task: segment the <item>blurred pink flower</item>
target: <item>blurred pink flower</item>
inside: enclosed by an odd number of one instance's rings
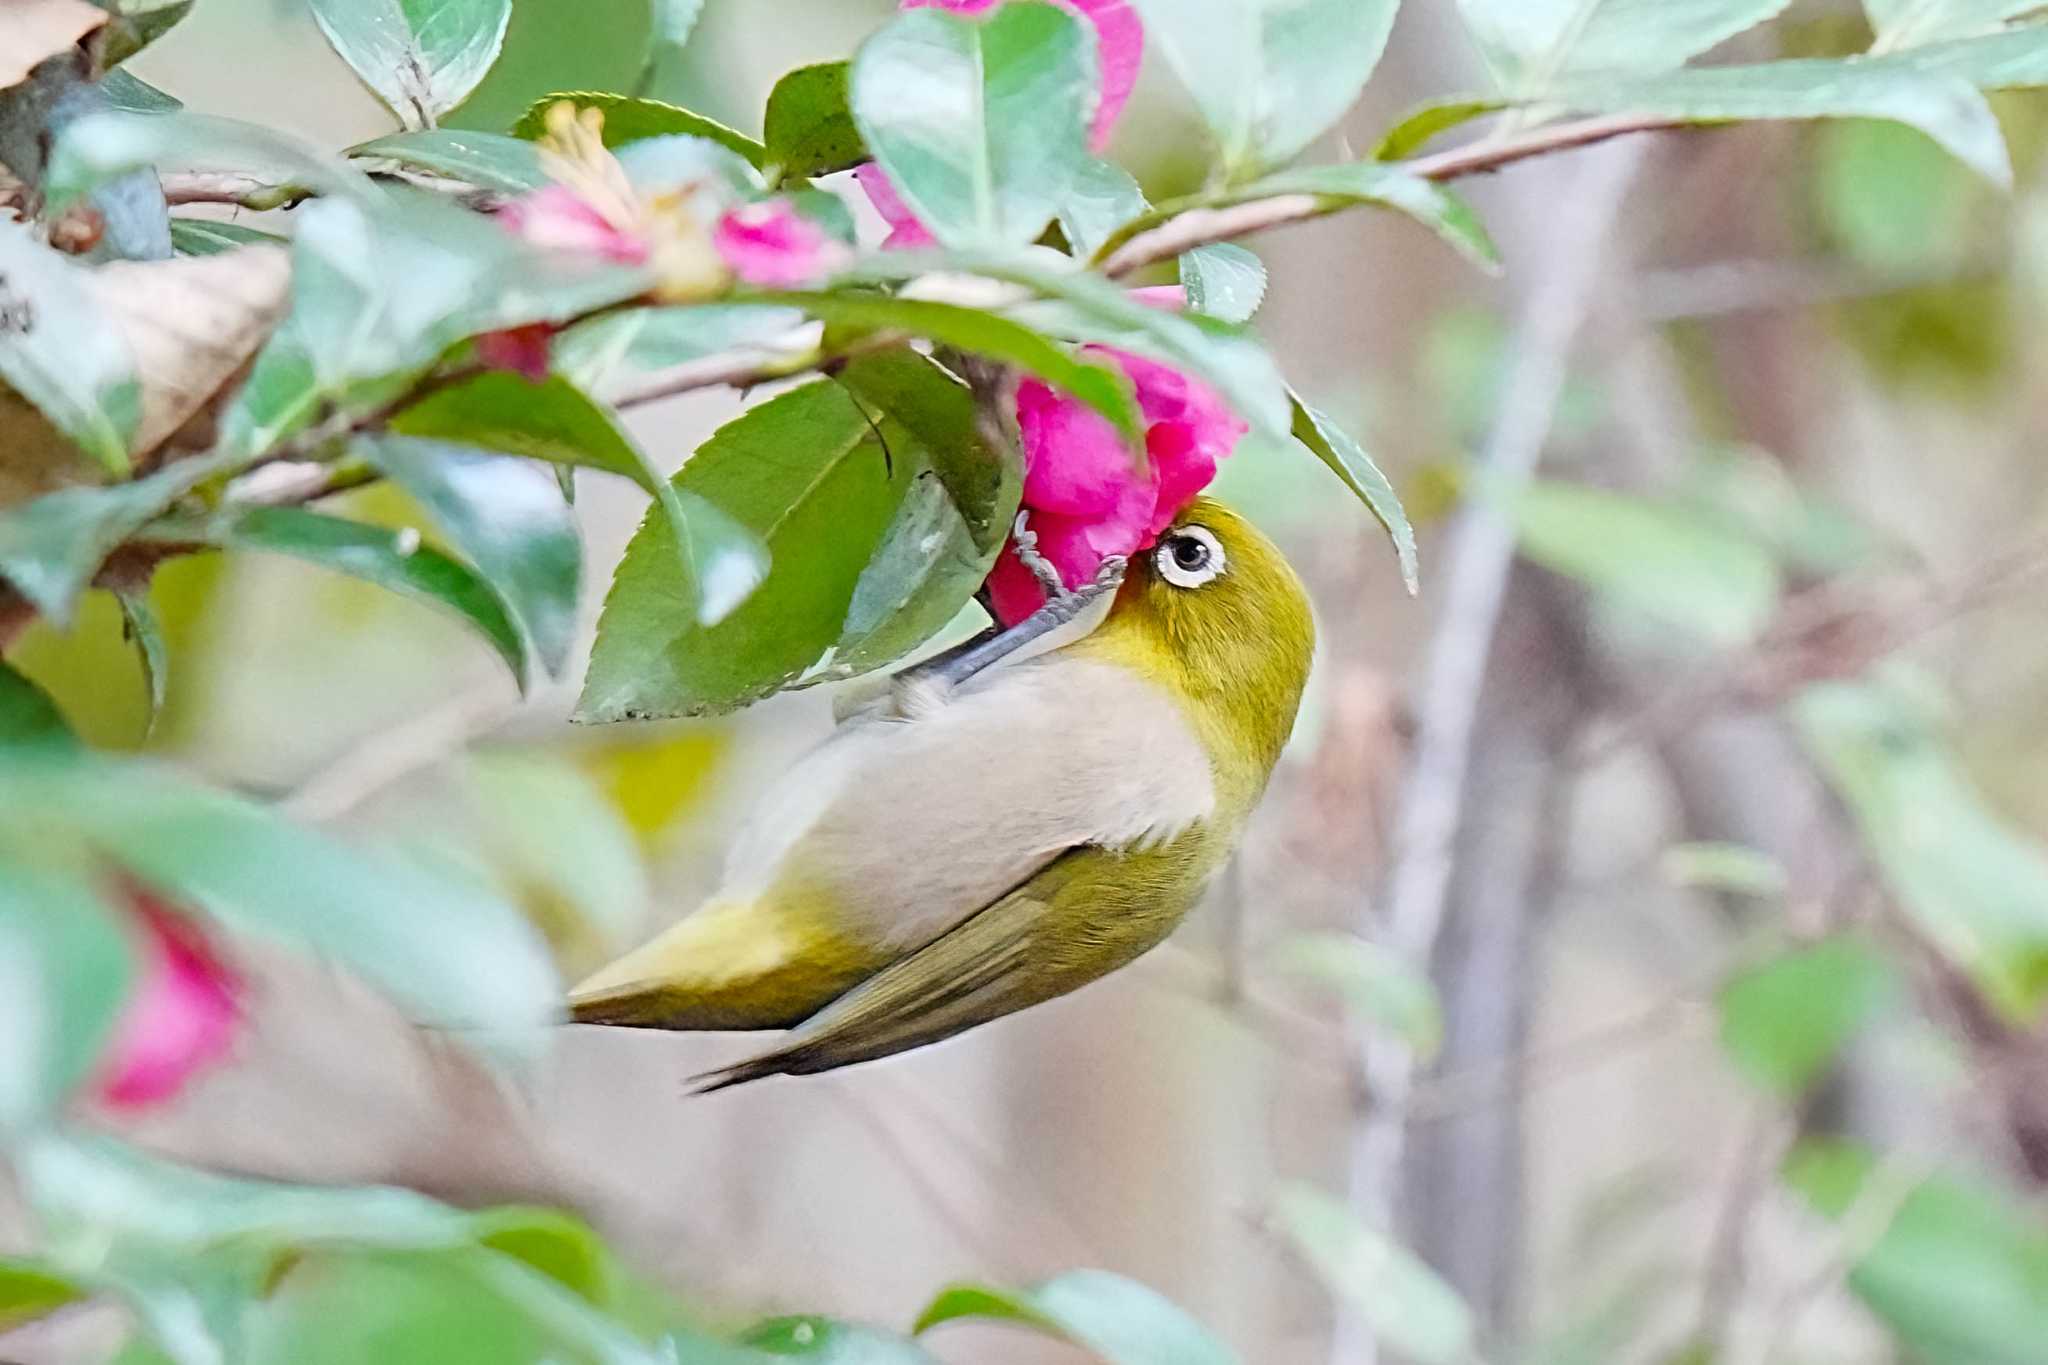
[[[1116,427],[1094,409],[1034,378],[1021,383],[1015,407],[1026,465],[1022,503],[1037,549],[1069,588],[1078,588],[1094,576],[1105,557],[1146,549],[1215,476],[1218,463],[1234,449],[1247,427],[1210,387],[1160,362],[1113,348],[1090,344],[1081,353],[1108,360],[1129,375],[1145,428],[1146,469],[1139,471]],[[1046,593],[1017,555],[1015,543],[1006,546],[988,581],[992,604],[1004,625],[1013,624],[1044,603]]]
[[[597,256],[624,264],[645,263],[650,253],[650,242],[618,220],[622,215],[608,214],[566,184],[549,184],[512,200],[497,210],[497,221],[516,235],[536,245]]]
[[[133,1110],[156,1106],[174,1097],[197,1073],[219,1062],[228,1051],[239,1023],[240,979],[216,954],[199,925],[146,892],[130,891],[127,902],[138,941],[139,980],[122,1013],[103,1058],[95,1092],[101,1102],[112,1108]]]
[[[1164,311],[1182,312],[1187,306],[1187,297],[1185,287],[1178,284],[1170,285],[1144,286],[1127,289],[1127,295],[1132,301]]]
[[[1127,0],[1057,0],[1089,21],[1096,30],[1101,85],[1090,129],[1091,148],[1098,154],[1106,147],[1113,128],[1134,87],[1142,61],[1144,38],[1142,22]],[[928,247],[935,243],[930,233],[913,215],[878,166],[870,162],[857,169],[856,176],[872,205],[892,230],[882,245],[890,249]],[[901,0],[900,9],[941,8],[957,14],[979,15],[998,7],[1004,0]]]
[[[934,246],[936,240],[904,203],[878,164],[869,161],[856,169],[855,176],[874,208],[891,230],[882,244],[885,249],[912,249]]]
[[[558,329],[552,324],[541,322],[479,335],[476,339],[477,358],[488,368],[515,372],[535,384],[544,382],[549,375],[551,339]]]
[[[723,262],[741,281],[763,288],[798,288],[818,282],[850,255],[846,248],[786,200],[777,199],[744,205],[723,214],[714,231],[714,245]]]

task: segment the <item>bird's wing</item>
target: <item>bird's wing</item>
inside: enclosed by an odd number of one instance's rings
[[[1019,886],[1068,848],[1091,844],[1116,849],[1141,848],[1168,840],[1211,815],[1216,797],[1207,753],[1174,697],[1130,670],[1063,651],[975,678],[941,706],[914,720],[861,719],[851,722],[789,771],[758,807],[730,857],[721,901],[771,905],[797,898],[834,905],[838,932],[891,953],[916,950]]]
[[[698,1077],[700,1094],[778,1074],[808,1074],[889,1055],[943,1039],[1032,1002],[1016,1000],[1018,979],[1031,965],[1034,932],[1050,909],[1053,898],[1070,879],[1074,860],[1071,853],[929,944],[864,981],[791,1032],[786,1043],[733,1065]]]

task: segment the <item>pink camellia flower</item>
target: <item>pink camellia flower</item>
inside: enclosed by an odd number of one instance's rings
[[[725,265],[742,281],[762,288],[798,288],[818,282],[851,255],[842,244],[832,239],[818,224],[801,214],[789,201],[776,199],[745,205],[725,213],[714,230],[713,242]]]
[[[1100,85],[1090,131],[1091,148],[1101,153],[1136,83],[1142,61],[1144,38],[1142,22],[1127,0],[1057,0],[1092,23],[1097,35]],[[872,205],[892,230],[882,246],[892,249],[927,247],[935,243],[930,233],[913,215],[879,167],[870,162],[857,169],[856,176]],[[960,15],[979,15],[998,7],[1004,0],[901,0],[901,9],[940,8]]]
[[[1034,378],[1019,385],[1016,412],[1026,465],[1022,502],[1037,550],[1071,590],[1091,580],[1105,558],[1146,549],[1214,477],[1219,461],[1228,455],[1248,428],[1210,387],[1160,362],[1106,346],[1090,345],[1082,353],[1109,360],[1130,377],[1145,426],[1146,468],[1140,472],[1116,427],[1092,408]],[[1005,626],[1019,621],[1045,602],[1044,588],[1019,557],[1015,543],[1006,546],[987,582],[992,605]]]
[[[145,892],[131,889],[126,900],[138,942],[139,978],[103,1057],[94,1093],[109,1108],[131,1110],[153,1107],[174,1097],[196,1074],[220,1061],[230,1048],[239,1020],[240,979],[217,955],[198,924]]]
[[[625,264],[641,264],[649,258],[649,242],[615,213],[609,214],[567,184],[549,184],[504,204],[496,213],[497,221],[511,232],[537,245],[594,256]]]

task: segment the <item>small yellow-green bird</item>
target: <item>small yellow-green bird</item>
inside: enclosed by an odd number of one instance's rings
[[[769,792],[732,848],[721,890],[690,917],[587,979],[569,997],[575,1021],[674,1030],[794,1029],[779,1047],[702,1078],[710,1090],[771,1075],[816,1073],[931,1043],[1086,985],[1155,946],[1185,917],[1234,848],[1290,733],[1312,660],[1314,627],[1303,587],[1275,546],[1248,523],[1215,501],[1199,498],[1120,578],[1098,580],[1110,603],[1098,626],[1079,638],[1024,658],[1016,645],[1074,617],[1087,593],[1057,599],[1021,625],[900,675],[889,701],[851,716]]]

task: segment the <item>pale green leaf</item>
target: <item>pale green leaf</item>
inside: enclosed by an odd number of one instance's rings
[[[1383,1344],[1420,1365],[1466,1365],[1473,1352],[1475,1331],[1471,1312],[1456,1292],[1416,1257],[1391,1238],[1359,1221],[1341,1202],[1309,1186],[1289,1182],[1277,1194],[1273,1214],[1279,1228],[1333,1294],[1361,1318]]]
[[[1644,77],[1681,66],[1689,59],[1783,11],[1790,0],[1459,0],[1459,7],[1486,60],[1505,90],[1518,97],[1541,97],[1574,77]]]
[[[134,976],[133,955],[120,924],[86,868],[43,869],[16,860],[4,839],[0,839],[0,1129],[12,1136],[52,1115],[92,1070],[115,1025]],[[9,764],[24,761],[19,750],[9,753]],[[35,751],[48,762],[48,749]]]
[[[1273,950],[1267,962],[1274,971],[1318,984],[1337,992],[1351,1009],[1403,1040],[1423,1059],[1433,1057],[1443,1041],[1442,1010],[1432,983],[1388,950],[1351,934],[1332,931],[1291,935]]]
[[[1335,473],[1377,518],[1390,537],[1404,584],[1411,595],[1419,591],[1419,561],[1414,531],[1390,481],[1360,445],[1327,416],[1294,395],[1292,437]]]
[[[1998,31],[2007,21],[2043,9],[2040,0],[1864,0],[1864,8],[1877,35],[1873,51],[1888,52],[1945,40],[1971,37]]]
[[[1809,1088],[1869,1018],[1900,996],[1901,985],[1896,969],[1870,945],[1842,937],[1789,952],[1737,974],[1719,993],[1721,1045],[1735,1063],[1755,1084],[1795,1096]]]
[[[121,475],[129,468],[129,444],[141,422],[141,391],[132,354],[94,293],[86,269],[34,239],[26,225],[0,221],[0,377],[110,474]]]
[[[430,128],[481,83],[501,49],[511,13],[511,0],[309,0],[316,20],[332,47],[409,129]]]
[[[920,1314],[914,1329],[919,1334],[951,1321],[986,1319],[1009,1323],[1081,1345],[1109,1365],[1233,1365],[1237,1357],[1195,1320],[1156,1291],[1124,1277],[1099,1270],[1075,1270],[1028,1289],[1017,1290],[972,1283],[951,1286],[940,1292]]]
[[[1189,310],[1228,324],[1245,324],[1255,314],[1267,290],[1267,272],[1261,259],[1249,249],[1230,243],[1215,243],[1192,249],[1180,256],[1179,271]]]
[[[508,136],[463,129],[426,129],[389,135],[349,148],[349,157],[433,174],[491,190],[515,194],[548,184],[533,142]]]

